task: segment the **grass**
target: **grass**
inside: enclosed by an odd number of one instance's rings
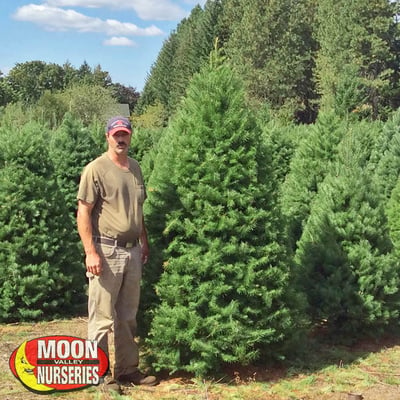
[[[400,400],[400,337],[392,337],[376,341],[364,341],[352,346],[310,345],[303,357],[293,360],[289,366],[239,367],[232,367],[226,370],[224,375],[204,380],[182,375],[162,376],[160,385],[151,388],[137,387],[125,387],[122,395],[112,395],[102,392],[97,386],[74,392],[52,394],[50,398],[80,400],[126,400],[130,399],[151,400],[305,400],[346,400],[350,398],[349,393],[361,393],[364,400]],[[24,341],[47,335],[70,335],[85,338],[87,321],[83,318],[77,318],[70,320],[65,320],[37,323],[0,324],[0,370],[4,372],[0,377],[0,398],[6,400],[39,399],[43,400],[46,396],[34,394],[26,390],[12,374],[8,365],[8,359],[13,350]]]

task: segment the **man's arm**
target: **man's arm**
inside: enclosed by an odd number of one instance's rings
[[[87,271],[95,275],[100,275],[102,267],[101,263],[101,259],[97,252],[93,241],[92,226],[92,216],[93,204],[88,203],[80,200],[78,202],[77,222],[78,232],[82,242],[86,256],[86,260],[85,260]]]
[[[142,231],[140,237],[140,241],[142,252],[142,263],[145,264],[147,263],[149,255],[149,247],[148,242],[147,233],[145,225],[144,216],[142,218]]]

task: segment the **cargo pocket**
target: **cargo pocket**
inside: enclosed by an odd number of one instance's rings
[[[117,247],[104,244],[100,243],[102,244],[96,244],[96,247],[98,251],[99,255],[101,255],[106,258],[110,258],[114,256],[115,254],[116,248]]]

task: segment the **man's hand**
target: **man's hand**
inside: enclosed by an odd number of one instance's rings
[[[99,276],[102,270],[102,264],[100,256],[96,253],[90,253],[86,255],[86,261],[85,259],[86,267],[87,271],[93,274]]]

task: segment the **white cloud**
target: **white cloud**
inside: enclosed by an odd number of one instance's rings
[[[48,5],[56,7],[74,7],[97,8],[129,9],[133,10],[137,13],[138,17],[144,20],[164,20],[177,21],[187,16],[188,12],[187,12],[175,2],[171,0],[46,0]]]
[[[125,46],[132,47],[136,45],[135,42],[126,37],[118,37],[114,36],[104,41],[103,44],[107,46]]]
[[[204,5],[206,2],[206,0],[183,0],[184,2],[184,3],[194,6],[200,4],[198,5],[204,6]]]
[[[1,72],[0,76],[5,76],[11,71],[12,67],[4,66],[2,67],[0,67],[0,72]],[[2,74],[4,75],[1,75]]]
[[[99,18],[95,18],[86,16],[73,10],[67,10],[47,5],[39,5],[29,4],[18,9],[14,15],[15,20],[27,21],[35,23],[50,31],[61,31],[76,30],[80,32],[102,32],[108,35],[123,35],[152,36],[164,34],[160,29],[153,25],[146,28],[140,28],[136,25],[131,23],[122,22],[115,20],[103,20]]]
[[[119,34],[129,35],[148,36],[154,36],[164,34],[160,29],[153,25],[149,27],[143,29],[138,27],[134,24],[130,23],[122,23],[116,20],[107,20],[103,22],[105,30],[108,35]]]

